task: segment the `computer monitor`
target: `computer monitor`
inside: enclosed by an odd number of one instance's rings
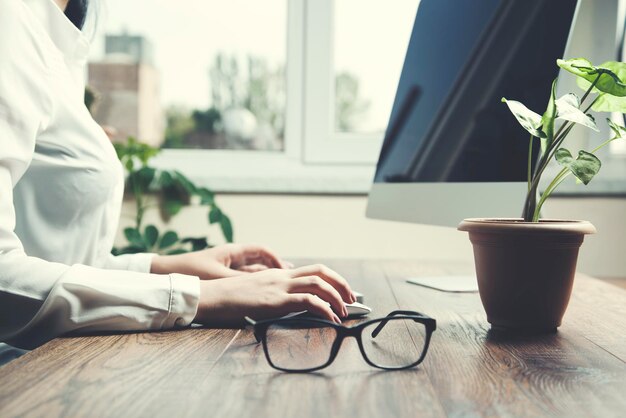
[[[442,0],[422,0],[419,5],[413,29],[368,203],[367,217],[455,227],[462,219],[470,217],[520,217],[525,195],[529,138],[500,99],[504,97],[520,101],[540,113],[546,108],[551,83],[558,74],[556,59],[563,56],[577,8],[577,0],[480,0],[476,1]]]

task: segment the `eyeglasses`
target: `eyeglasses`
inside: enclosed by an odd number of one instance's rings
[[[334,361],[345,337],[355,337],[364,360],[371,366],[386,370],[399,370],[413,367],[421,363],[425,357],[432,333],[436,328],[436,320],[418,312],[398,310],[390,313],[386,317],[365,321],[353,326],[345,326],[321,319],[306,317],[296,317],[272,319],[256,321],[246,316],[246,321],[253,326],[256,340],[262,344],[268,362],[273,368],[287,372],[311,372],[327,367]]]

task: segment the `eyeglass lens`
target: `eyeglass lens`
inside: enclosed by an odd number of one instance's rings
[[[380,321],[387,321],[378,334],[374,337],[373,332],[380,323],[379,321],[366,326],[363,330],[361,336],[364,351],[367,358],[374,364],[380,367],[387,368],[402,368],[416,363],[420,358],[425,347],[427,333],[425,325],[408,318],[394,318]]]
[[[330,357],[332,346],[337,336],[337,332],[334,328],[306,320],[295,320],[291,321],[283,321],[273,324],[268,327],[266,335],[267,353],[270,361],[276,367],[288,370],[305,370],[319,367],[325,365]]]

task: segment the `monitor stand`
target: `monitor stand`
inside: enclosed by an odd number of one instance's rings
[[[414,284],[446,292],[467,293],[478,292],[478,286],[476,276],[421,276],[406,279],[408,283]]]

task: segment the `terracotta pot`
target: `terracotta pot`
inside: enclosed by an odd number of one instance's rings
[[[469,237],[473,245],[475,264],[480,296],[492,329],[519,332],[553,332],[560,325],[570,298],[577,262],[578,252],[585,235],[595,233],[595,227],[587,221],[543,220],[537,223],[524,222],[520,219],[466,219],[458,226],[459,230],[469,232]]]

